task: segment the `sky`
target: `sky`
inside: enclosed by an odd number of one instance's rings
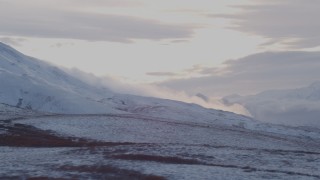
[[[195,1],[185,0],[70,0],[0,0],[0,41],[8,44],[26,54],[55,64],[64,67],[78,69],[107,79],[138,86],[153,86],[190,95],[201,93],[211,97],[221,97],[232,94],[249,95],[272,89],[298,88],[312,83],[318,80],[319,55],[320,43],[320,23],[317,19],[320,15],[320,1],[314,0],[202,0]]]
[[[129,82],[140,83],[147,83],[165,80],[172,78],[180,78],[197,77],[202,75],[196,72],[191,73],[186,71],[195,67],[217,66],[226,60],[240,57],[265,50],[260,45],[268,40],[254,33],[250,34],[240,30],[229,28],[234,20],[230,18],[215,17],[215,16],[232,15],[244,10],[234,6],[246,4],[254,4],[253,1],[243,0],[202,0],[198,1],[164,0],[149,1],[145,0],[54,0],[0,0],[0,13],[1,17],[0,40],[13,46],[26,54],[70,68],[74,67],[101,76],[106,75],[118,77]]]

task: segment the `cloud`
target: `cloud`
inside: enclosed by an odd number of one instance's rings
[[[204,99],[196,94],[190,95],[184,91],[180,91],[168,88],[153,84],[131,84],[125,83],[120,80],[109,76],[110,77],[102,77],[105,86],[109,87],[113,91],[119,93],[136,95],[141,96],[154,97],[173,100],[180,101],[188,103],[194,103],[202,106],[206,108],[218,109],[221,110],[228,111],[248,116],[251,114],[242,106],[238,104],[234,104],[227,106],[221,103],[220,99],[216,98],[212,98]]]
[[[203,73],[204,77],[198,77],[170,80],[158,84],[160,85],[177,90],[183,90],[190,94],[202,93],[209,96],[220,97],[236,93],[245,95],[249,94],[253,94],[270,89],[280,89],[300,87],[318,80],[320,76],[320,52],[312,52],[293,51],[289,52],[271,52],[259,53],[235,60],[226,61],[220,68],[214,67],[197,67],[197,72]]]
[[[219,68],[213,67],[208,68],[198,64],[195,65],[194,64],[191,68],[183,69],[182,71],[178,72],[147,72],[146,75],[153,76],[158,76],[162,77],[167,76],[167,77],[172,79],[174,78],[176,79],[183,78],[200,77],[206,76],[210,74],[217,73],[219,72]]]
[[[0,4],[5,5],[8,7],[12,7],[13,6],[19,8],[19,7],[38,8],[48,8],[69,9],[74,9],[81,8],[86,7],[84,8],[99,7],[113,7],[122,8],[139,7],[143,5],[143,2],[139,0],[89,0],[91,1],[85,0],[57,0],[53,1],[49,0],[28,0],[27,2],[18,0],[1,0]]]
[[[171,43],[185,43],[190,41],[188,40],[182,39],[178,39],[176,40],[172,40]]]
[[[63,43],[60,42],[53,44],[49,47],[58,48],[60,48],[64,46],[72,46],[75,44],[73,43]]]
[[[92,41],[110,41],[127,43],[132,42],[137,39],[157,40],[189,38],[193,36],[195,27],[191,25],[179,24],[171,24],[147,18],[111,14],[101,14],[81,11],[76,9],[69,8],[71,9],[44,6],[40,5],[24,4],[18,5],[20,4],[13,4],[5,6],[0,6],[0,25],[1,23],[0,32],[1,35],[10,36],[35,37],[46,38],[55,38],[76,39]]]
[[[233,24],[230,28],[247,33],[259,35],[271,39],[269,43],[272,44],[277,42],[292,48],[308,48],[315,47],[320,45],[320,37],[318,32],[320,31],[320,21],[316,18],[320,16],[319,6],[320,8],[320,1],[312,0],[307,1],[303,0],[286,0],[278,1],[272,0],[270,1],[258,1],[256,5],[238,6],[233,6],[242,10],[240,13],[234,14],[210,14],[209,17],[220,18],[225,18],[234,20]]]
[[[222,110],[229,111],[245,115],[250,115],[248,111],[240,105],[236,104],[227,106],[221,103],[220,99],[210,98],[203,98],[198,94],[190,95],[183,91],[180,91],[160,86],[153,84],[131,84],[123,80],[123,79],[111,76],[98,77],[90,73],[86,73],[82,71],[75,68],[71,69],[63,68],[66,72],[94,86],[102,87],[106,87],[114,92],[122,94],[128,94],[149,97],[155,97],[165,99],[175,100],[184,102],[189,103],[194,103],[202,106],[208,108],[218,109]]]
[[[170,77],[175,76],[178,74],[171,72],[147,72],[146,75],[153,76],[169,76]]]
[[[69,1],[62,0],[55,0],[55,3],[57,3],[57,1],[60,3],[65,3],[66,5],[70,5],[84,7],[92,6],[95,7],[133,7],[142,6],[143,4],[141,1],[137,0],[89,0],[91,1],[85,0],[67,0]]]

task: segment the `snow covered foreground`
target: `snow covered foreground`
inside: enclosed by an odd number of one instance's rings
[[[235,123],[224,123],[223,121],[236,121],[232,119],[240,116],[220,111],[216,111],[216,119],[220,116],[221,120],[209,121],[207,116],[214,113],[213,111],[193,122],[186,111],[184,116],[180,111],[176,117],[173,110],[160,117],[164,109],[144,110],[144,116],[140,113],[69,115],[29,113],[29,117],[20,117],[22,110],[7,106],[7,114],[15,114],[18,118],[11,117],[0,121],[0,160],[0,179],[52,179],[56,178],[73,179],[320,179],[320,137],[319,132],[281,126],[269,125],[263,128],[255,129],[254,121],[240,124]]]

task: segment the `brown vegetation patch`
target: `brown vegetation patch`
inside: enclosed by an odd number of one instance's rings
[[[40,176],[38,177],[30,177],[26,179],[29,180],[71,180],[73,179],[61,178],[56,178],[50,177]]]
[[[29,125],[21,124],[0,124],[0,129],[6,129],[6,134],[0,134],[0,146],[26,147],[85,147],[106,146],[129,145],[133,144],[131,143],[104,142],[89,140],[83,138],[67,137],[60,136],[56,134],[52,131],[47,131],[39,129]]]
[[[204,164],[200,162],[200,161],[192,159],[185,159],[177,157],[165,156],[148,155],[140,154],[122,154],[118,155],[113,155],[112,157],[116,159],[129,160],[149,161],[150,161],[162,163],[175,164]]]

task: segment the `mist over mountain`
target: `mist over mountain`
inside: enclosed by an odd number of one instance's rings
[[[271,90],[260,93],[255,95],[247,96],[242,96],[236,95],[224,97],[222,101],[225,105],[239,104],[245,107],[250,113],[253,117],[261,121],[266,122],[289,125],[300,126],[311,126],[320,127],[320,82],[315,82],[310,85],[306,87],[294,89],[282,90]]]
[[[100,83],[101,79],[92,75],[84,73],[78,70],[75,72],[69,71],[69,72],[51,64],[25,55],[2,43],[0,45],[0,76],[2,84],[0,88],[0,103],[2,103],[21,108],[43,112],[68,114],[127,113],[138,113],[146,115],[151,115],[159,117],[168,117],[175,118],[182,117],[186,120],[194,121],[196,119],[201,119],[201,121],[210,121],[210,119],[217,119],[217,115],[220,111],[211,109],[207,109],[195,104],[188,104],[183,102],[151,97],[145,97],[126,94],[121,94],[110,90],[106,81]],[[207,97],[203,95],[198,94],[202,99]],[[239,120],[244,118],[240,116]],[[226,113],[232,115],[232,113]]]

